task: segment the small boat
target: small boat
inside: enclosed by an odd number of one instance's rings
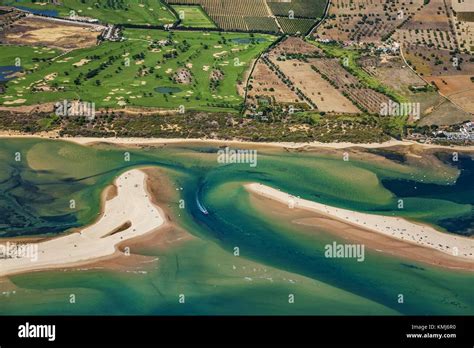
[[[196,198],[196,202],[200,211],[205,215],[209,215],[209,213],[207,209],[201,204],[197,196]]]

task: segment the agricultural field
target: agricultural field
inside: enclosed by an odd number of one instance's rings
[[[339,45],[316,43],[328,56],[346,60],[347,66],[344,70],[349,72],[355,77],[343,82],[341,78],[342,71],[335,73],[337,69],[342,69],[341,61],[332,63],[334,68],[328,68],[328,64],[315,64],[319,71],[326,76],[335,84],[344,90],[344,94],[361,107],[371,112],[376,111],[377,107],[387,96],[398,102],[419,102],[421,106],[421,116],[425,115],[439,124],[443,118],[443,112],[445,122],[450,123],[456,121],[469,119],[465,112],[472,112],[471,92],[473,83],[466,84],[462,88],[462,83],[454,82],[460,79],[467,83],[468,81],[465,75],[474,76],[474,60],[471,55],[461,54],[454,55],[449,51],[417,45],[412,45],[402,51],[408,62],[422,78],[412,72],[397,56],[383,55],[372,55],[368,58],[357,49],[343,48]],[[435,84],[442,94],[448,97],[457,107],[450,103],[446,104],[444,99],[435,92],[431,91],[412,93],[408,87],[421,88],[427,83]],[[362,97],[360,90],[361,86],[369,87],[366,98]],[[443,79],[450,75],[458,76],[453,78]],[[458,65],[453,64],[453,58],[457,59]],[[347,90],[347,86],[356,86]],[[342,75],[346,78],[351,75]],[[356,85],[358,80],[361,85]],[[449,111],[449,115],[445,112]]]
[[[472,20],[463,20],[459,13],[454,12],[452,19],[454,29],[459,47],[460,50],[465,53],[469,53],[474,54],[474,8],[472,14]]]
[[[317,107],[317,110],[332,113],[355,114],[361,113],[359,109],[346,97],[342,94],[340,90],[333,85],[312,68],[313,64],[317,64],[320,60],[316,58],[312,58],[305,62],[293,59],[289,60],[280,61],[276,63],[286,76],[290,77],[296,87],[300,89]]]
[[[331,2],[328,19],[324,23],[315,33],[315,37],[319,39],[341,41],[352,41],[364,43],[380,43],[390,37],[398,27],[402,25],[407,19],[416,14],[418,10],[422,8],[425,0],[336,0]]]
[[[323,52],[320,49],[300,38],[290,36],[281,41],[258,61],[250,79],[247,102],[247,106],[254,110],[260,104],[267,105],[267,104],[280,105],[292,105],[295,107],[311,108],[311,104],[305,98],[302,93],[299,93],[290,77],[285,75],[283,71],[279,69],[276,63],[281,60],[291,56],[298,57],[310,57],[317,56]]]
[[[358,60],[358,64],[367,74],[376,79],[385,83],[390,88],[402,96],[409,98],[414,96],[416,94],[412,90],[422,90],[427,89],[428,84],[406,65],[402,59],[398,56],[386,54],[374,55],[363,55]]]
[[[404,54],[407,61],[419,75],[428,82],[436,87],[442,95],[447,97],[460,108],[469,113],[474,113],[474,83],[474,56],[464,53],[458,53],[415,45],[411,45],[404,49]]]
[[[452,5],[453,10],[460,21],[467,22],[474,22],[474,4],[472,1],[456,0],[450,0],[452,1],[451,5]]]
[[[215,23],[210,19],[201,6],[189,6],[173,5],[172,7],[178,14],[179,18],[181,21],[181,26],[185,27],[204,28],[216,28]]]
[[[13,45],[32,45],[52,47],[63,50],[67,50],[90,47],[96,45],[98,37],[105,27],[98,25],[63,23],[39,17],[25,17],[16,21],[8,28],[0,33],[0,42]]]
[[[254,72],[250,80],[247,102],[249,107],[254,108],[263,101],[270,104],[288,104],[305,102],[295,94],[286,84],[282,82],[271,68],[261,60],[256,65]]]
[[[323,43],[315,42],[315,45],[321,49],[326,56],[338,59],[341,69],[344,64],[344,69],[356,77],[358,81],[365,86],[375,91],[379,91],[397,102],[404,102],[405,100],[402,95],[399,94],[388,86],[383,82],[367,73],[361,66],[359,63],[364,51],[355,48],[345,47],[335,43],[331,43],[327,44]]]
[[[375,114],[379,113],[383,104],[387,104],[390,102],[390,98],[383,94],[367,87],[355,76],[350,73],[343,68],[338,59],[332,58],[324,58],[320,59],[316,59],[312,61],[312,67],[344,95],[356,104],[363,111]]]
[[[177,20],[172,12],[164,3],[159,0],[61,0],[60,5],[56,5],[57,1],[49,0],[40,1],[22,0],[0,0],[0,5],[9,5],[18,7],[23,9],[32,10],[37,13],[50,16],[69,17],[73,12],[76,16],[94,18],[106,23],[117,24],[125,24],[130,23],[142,25],[161,25],[174,23]]]
[[[277,17],[278,22],[285,33],[290,34],[304,34],[308,33],[312,29],[315,24],[314,20],[312,19],[296,18],[292,19],[284,17]]]
[[[252,86],[257,90],[249,92],[249,96],[267,97],[277,103],[286,103],[290,97],[287,90],[293,92],[300,100],[307,103],[310,108],[323,112],[333,114],[361,114],[366,113],[379,114],[382,106],[395,100],[404,101],[404,92],[384,83],[385,79],[373,72],[372,66],[378,63],[367,60],[373,58],[364,56],[361,50],[351,49],[335,44],[324,44],[293,37],[289,37],[272,48],[270,52],[261,59],[262,66],[256,69],[252,77]],[[425,82],[412,72],[408,78],[414,79],[413,85],[426,86]],[[273,73],[271,77],[272,84],[266,84],[263,75],[269,71]],[[276,83],[275,76],[279,79],[280,83]]]
[[[474,60],[472,55],[462,53],[458,54],[445,50],[439,50],[435,48],[424,47],[417,45],[411,45],[404,48],[403,50],[405,57],[410,64],[420,75],[425,77],[432,76],[459,75],[474,74]]]
[[[289,18],[291,14],[296,18],[322,18],[327,2],[326,0],[294,0],[290,1],[278,0],[267,0],[268,5],[275,16],[281,17],[285,17]]]
[[[420,104],[420,110],[421,124],[449,124],[458,123],[470,119],[469,114],[461,110],[448,101],[443,97],[432,87],[405,64],[401,57],[390,55],[382,55],[378,56],[366,56],[359,58],[358,63],[367,73],[380,81],[384,81],[387,86],[404,97],[407,101]]]
[[[426,46],[438,49],[453,51],[458,48],[458,44],[452,21],[453,13],[449,6],[446,5],[445,0],[431,0],[421,8],[417,13],[412,16],[399,28],[398,28],[392,38],[401,43],[403,46],[412,45]]]
[[[280,28],[278,24],[275,20],[274,18],[254,17],[244,17],[244,19],[248,31],[269,32],[276,33],[280,32]]]
[[[442,94],[446,96],[457,105],[461,107],[466,111],[474,114],[474,73],[469,75],[457,75],[434,77],[429,77],[429,81],[437,86],[439,90]]]
[[[449,21],[449,17],[453,14],[448,5],[447,7],[445,0],[431,0],[425,4],[412,16],[406,21],[402,27],[403,29],[420,30],[426,30],[451,31],[451,26]]]
[[[270,11],[264,0],[243,0],[239,1],[229,0],[167,0],[169,4],[200,5],[218,26],[218,27],[226,30],[257,31],[262,31],[279,32],[277,24]]]
[[[449,31],[437,31],[429,29],[398,29],[392,38],[395,40],[402,43],[403,47],[407,47],[409,45],[415,45],[429,47],[433,47],[439,50],[441,49],[445,50],[454,51],[457,47],[456,37],[454,33]]]
[[[429,103],[433,103],[433,107],[426,110],[425,114],[418,124],[420,126],[425,126],[436,125],[440,126],[453,125],[457,125],[464,122],[472,120],[472,113],[463,110],[457,106],[447,99],[442,97],[440,98],[439,94],[431,96],[428,100]]]
[[[274,36],[259,34],[188,32],[184,31],[174,32],[135,29],[124,31],[125,41],[119,42],[103,42],[100,46],[72,51],[51,62],[39,62],[31,72],[8,83],[6,92],[0,98],[2,105],[27,105],[51,102],[67,99],[72,100],[80,96],[83,101],[93,102],[100,108],[122,109],[126,107],[145,108],[156,108],[176,110],[182,106],[187,110],[214,111],[235,111],[240,109],[243,98],[238,94],[236,85],[245,83],[243,77],[251,62],[275,40]],[[6,45],[2,50],[7,52],[7,56],[14,57],[21,48]]]
[[[321,49],[310,43],[300,38],[296,37],[288,37],[274,47],[269,54],[274,57],[292,55],[313,56],[317,56],[324,55],[324,53]]]
[[[315,25],[318,18],[322,17],[327,0],[294,0],[290,2],[283,2],[271,0],[243,0],[239,1],[231,0],[167,0],[170,5],[200,5],[219,28],[230,30],[277,33],[283,32],[290,34],[305,34]]]

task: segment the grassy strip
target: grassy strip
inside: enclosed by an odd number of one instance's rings
[[[170,6],[176,11],[181,20],[181,24],[183,27],[202,28],[217,28],[216,24],[212,20],[203,9],[201,6],[174,5]]]

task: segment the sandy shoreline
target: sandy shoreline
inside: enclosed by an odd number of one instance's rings
[[[450,260],[457,260],[464,264],[469,263],[474,270],[474,239],[441,232],[436,230],[430,226],[411,222],[403,218],[383,216],[357,212],[333,207],[318,203],[294,197],[286,193],[261,184],[247,184],[246,189],[250,192],[286,205],[287,207],[291,205],[296,209],[301,209],[317,213],[322,216],[327,216],[334,220],[339,227],[342,227],[342,223],[353,226],[365,231],[374,232],[407,245],[415,245],[427,250],[431,250],[438,254],[442,253],[450,258]],[[307,219],[306,223],[318,224],[318,219]]]
[[[166,226],[166,218],[163,212],[158,206],[154,205],[147,188],[147,176],[142,170],[134,169],[119,176],[114,182],[118,192],[103,203],[101,216],[95,223],[82,229],[78,232],[37,243],[31,243],[37,250],[24,257],[0,259],[0,277],[15,274],[50,269],[77,266],[95,262],[108,257],[114,256],[117,252],[117,247],[125,242],[148,234]],[[4,244],[4,241],[0,240],[0,244]]]
[[[42,133],[35,135],[9,131],[0,131],[0,138],[31,138],[57,140],[67,141],[82,145],[91,145],[99,143],[105,143],[119,145],[159,145],[168,144],[191,143],[212,144],[221,145],[225,144],[237,146],[261,146],[296,149],[308,147],[337,149],[356,148],[356,147],[369,149],[386,148],[397,146],[418,146],[428,149],[446,149],[460,151],[474,151],[474,145],[470,146],[448,146],[429,144],[425,144],[404,140],[392,140],[382,143],[357,143],[341,142],[333,143],[311,142],[304,143],[294,142],[255,142],[239,140],[212,139],[194,138],[138,138],[134,137],[118,138],[111,137],[109,138],[83,137],[60,137],[56,132]]]

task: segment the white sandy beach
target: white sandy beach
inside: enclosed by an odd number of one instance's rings
[[[358,146],[367,148],[388,147],[399,145],[413,145],[413,143],[394,140],[383,143],[362,144],[344,143],[318,143],[320,142],[304,143],[276,142],[249,142],[237,140],[202,139],[182,139],[176,138],[172,139],[150,138],[96,138],[80,137],[68,138],[66,137],[61,139],[83,145],[88,145],[100,142],[121,145],[137,145],[158,144],[195,143],[225,144],[244,145],[269,146],[277,147],[296,148],[306,146],[310,146],[330,148],[346,148]]]
[[[66,267],[91,262],[104,257],[113,255],[119,243],[141,236],[154,231],[165,224],[164,213],[152,203],[146,185],[146,175],[142,170],[134,169],[121,175],[116,179],[117,195],[104,203],[103,212],[98,221],[78,232],[37,243],[38,250],[36,262],[31,258],[23,257],[0,259],[0,277],[13,274],[45,269]]]
[[[388,148],[396,146],[418,146],[428,149],[446,149],[458,151],[474,151],[474,146],[447,146],[431,144],[424,144],[413,141],[404,140],[402,141],[395,139],[381,143],[361,143],[339,142],[330,143],[314,142],[301,143],[297,142],[255,142],[239,140],[212,139],[196,138],[146,138],[124,137],[109,137],[105,138],[91,137],[60,137],[56,132],[44,133],[39,133],[35,135],[28,134],[12,131],[0,131],[0,138],[35,138],[57,140],[67,141],[82,145],[90,145],[100,143],[105,143],[119,145],[156,145],[186,143],[192,143],[213,144],[218,145],[227,144],[237,146],[263,146],[294,149],[315,147],[316,148],[345,149],[358,147],[371,149],[384,148]]]
[[[384,148],[388,148],[396,146],[411,146],[416,145],[424,148],[437,149],[447,149],[459,151],[474,151],[474,146],[446,146],[427,144],[423,144],[411,141],[390,140],[383,143],[364,143],[336,142],[332,143],[312,142],[305,143],[291,142],[254,142],[238,140],[209,139],[189,138],[184,139],[176,138],[166,139],[168,138],[104,138],[82,137],[65,137],[59,139],[83,145],[90,145],[98,143],[106,143],[118,145],[154,145],[167,144],[190,143],[215,144],[216,145],[228,144],[236,146],[263,146],[281,148],[297,149],[307,147],[335,149],[345,149],[357,147],[371,149]]]
[[[411,222],[403,218],[378,215],[357,212],[330,206],[319,203],[298,198],[268,186],[256,183],[252,183],[245,186],[247,190],[262,196],[266,197],[297,209],[303,209],[321,214],[349,224],[355,226],[393,238],[424,247],[434,249],[465,261],[474,261],[474,239],[455,235],[438,231],[430,226]]]

